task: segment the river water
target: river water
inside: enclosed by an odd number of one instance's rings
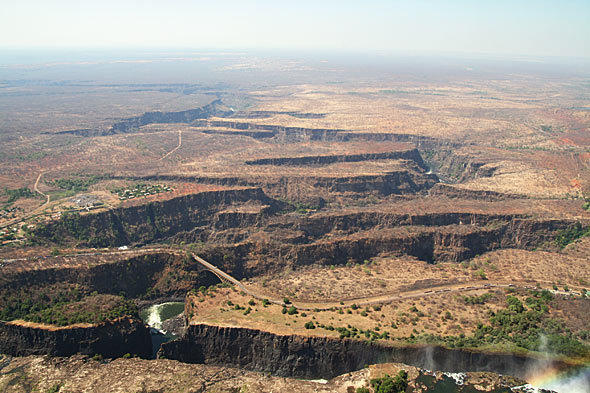
[[[141,311],[140,312],[140,317],[147,325],[151,327],[152,347],[152,354],[155,359],[157,352],[162,344],[178,337],[177,336],[162,329],[163,322],[179,315],[184,311],[184,302],[165,302],[167,303],[155,304]]]
[[[144,322],[153,328],[158,330],[162,330],[162,323],[167,320],[180,314],[184,311],[184,303],[180,302],[165,302],[167,303],[156,304],[149,307],[145,309],[140,312],[140,316]]]

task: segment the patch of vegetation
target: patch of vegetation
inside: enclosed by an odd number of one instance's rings
[[[586,227],[582,226],[582,224],[578,222],[573,226],[567,229],[558,232],[555,238],[555,244],[561,248],[565,247],[569,244],[582,237],[589,236],[590,234],[590,227]]]
[[[103,245],[100,241],[100,239],[90,239],[89,230],[88,226],[83,224],[80,218],[80,214],[77,212],[65,212],[58,221],[45,224],[40,222],[34,231],[25,233],[31,241],[36,242],[43,243],[43,238],[58,244],[65,242],[68,236],[70,236],[83,241],[90,241],[96,245],[98,244]]]
[[[98,323],[124,316],[138,317],[138,310],[134,302],[121,296],[107,295],[100,295],[96,293],[90,293],[74,285],[65,286],[56,285],[51,287],[37,288],[23,288],[11,291],[4,291],[0,293],[0,320],[10,320],[21,319],[27,321],[62,326],[78,323]]]
[[[6,195],[8,199],[4,202],[8,205],[13,203],[22,198],[34,198],[39,195],[32,191],[28,188],[24,187],[23,188],[13,189],[4,188],[3,194]]]
[[[292,306],[287,310],[287,314],[289,315],[293,315],[298,313],[297,309],[295,308],[297,307]]]
[[[278,200],[285,203],[290,206],[291,209],[300,214],[305,214],[313,212],[318,210],[321,209],[321,205],[313,205],[306,203],[296,201],[292,201],[284,198],[277,198],[277,201]]]
[[[492,346],[508,348],[515,350],[541,351],[556,354],[578,357],[590,357],[590,346],[578,341],[578,337],[569,330],[562,321],[549,316],[549,306],[554,296],[547,290],[538,291],[533,289],[523,303],[520,299],[512,295],[506,297],[506,307],[495,312],[490,311],[488,324],[480,323],[473,335],[469,336],[462,334],[458,336],[448,336],[444,337],[427,334],[408,339],[407,341],[443,345],[453,348],[458,347],[473,347]]]
[[[167,185],[159,184],[154,185],[142,183],[139,183],[131,187],[125,188],[127,187],[118,188],[111,191],[117,194],[120,200],[132,199],[143,196],[155,195],[161,193],[174,191],[171,187]]]
[[[70,191],[77,192],[87,191],[89,187],[95,184],[108,177],[103,175],[89,175],[85,176],[81,175],[76,177],[64,178],[56,179],[52,181],[48,181],[47,183],[53,186],[57,187],[61,189]]]
[[[472,296],[462,296],[463,301],[467,304],[478,305],[484,304],[494,296],[490,293],[486,293],[479,296],[476,295]]]
[[[392,377],[386,374],[384,377],[371,379],[370,384],[373,388],[375,393],[401,393],[405,392],[408,386],[408,373],[404,370],[400,370],[396,376]]]

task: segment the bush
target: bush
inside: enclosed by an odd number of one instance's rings
[[[307,329],[315,329],[316,327],[313,321],[309,321],[305,323],[304,327]]]
[[[486,293],[479,296],[476,295],[472,296],[467,296],[467,295],[462,297],[463,301],[467,304],[485,304],[488,300],[492,298],[492,294],[490,293]]]
[[[290,298],[284,297],[283,301],[285,304],[289,304],[292,302],[288,299]]]
[[[297,307],[291,306],[287,311],[288,315],[293,315],[298,313],[297,309],[295,308]]]
[[[370,390],[368,388],[364,387],[360,387],[356,389],[356,393],[370,393]]]

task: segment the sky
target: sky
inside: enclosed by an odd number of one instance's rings
[[[352,0],[314,0],[214,0],[200,1],[178,0],[2,0],[0,6],[0,49],[67,48],[99,49],[112,48],[132,48],[273,50],[321,50],[402,53],[420,53],[431,52],[537,56],[557,56],[590,58],[590,0]]]

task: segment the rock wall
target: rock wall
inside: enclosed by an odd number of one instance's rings
[[[120,208],[94,214],[64,216],[59,220],[38,227],[33,234],[38,238],[45,239],[58,243],[77,241],[92,247],[110,247],[131,244],[144,244],[168,237],[182,231],[190,230],[196,227],[210,225],[213,214],[229,204],[252,201],[271,206],[262,213],[267,214],[282,208],[282,204],[267,197],[260,188],[246,188],[243,189],[211,191],[183,196],[164,201],[151,202],[143,205]]]
[[[0,322],[0,352],[14,356],[42,355],[59,356],[70,356],[78,353],[92,356],[98,354],[108,358],[120,357],[128,353],[145,358],[151,357],[151,337],[149,329],[142,321],[126,318],[121,318],[116,320],[86,327],[69,326],[63,327],[49,327],[42,325],[37,325],[15,321],[11,322]]]
[[[157,357],[178,360],[183,362],[233,366],[261,372],[268,372],[278,376],[308,378],[322,378],[329,379],[341,374],[360,369],[369,364],[389,362],[398,362],[424,368],[452,372],[489,371],[523,378],[534,359],[506,354],[493,354],[471,351],[447,349],[440,347],[412,346],[398,347],[372,342],[322,337],[306,337],[294,335],[278,335],[263,331],[243,328],[202,325],[190,325],[181,338],[162,345]],[[556,363],[556,367],[564,367],[564,364]]]
[[[245,163],[249,165],[287,165],[291,166],[306,165],[324,165],[339,162],[356,162],[373,160],[398,159],[412,160],[423,169],[427,168],[421,156],[417,149],[406,150],[380,153],[355,154],[343,155],[332,155],[314,156],[292,157],[268,158],[246,161]]]

